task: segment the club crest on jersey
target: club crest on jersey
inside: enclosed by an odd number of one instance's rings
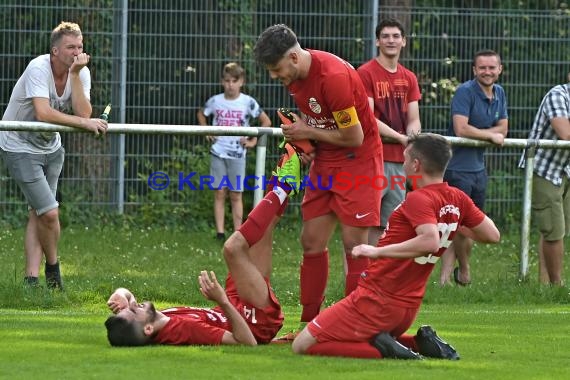
[[[309,97],[308,103],[309,107],[314,113],[319,114],[321,113],[322,109],[320,105],[315,98],[311,97],[310,99]]]

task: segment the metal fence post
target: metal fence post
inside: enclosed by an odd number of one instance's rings
[[[113,50],[114,61],[113,70],[113,84],[112,95],[113,103],[117,106],[118,114],[118,123],[123,124],[126,122],[127,58],[128,52],[127,48],[128,32],[128,0],[115,0],[113,5],[117,11],[113,13],[114,25]],[[111,136],[111,142],[112,166],[111,173],[113,181],[110,189],[112,202],[112,207],[115,207],[118,214],[124,214],[125,190],[125,134],[122,133],[115,136]]]
[[[261,134],[258,138],[256,149],[256,157],[255,172],[256,180],[257,184],[254,190],[254,198],[253,205],[254,207],[260,202],[263,197],[264,189],[264,183],[265,167],[267,144],[267,134]]]
[[[539,143],[535,140],[529,140],[527,147],[525,150],[525,173],[523,199],[522,212],[521,241],[520,264],[520,276],[521,280],[526,280],[528,276],[528,266],[529,256],[530,236],[531,214],[532,191],[534,159],[536,148]]]
[[[378,23],[378,16],[379,8],[377,0],[370,0],[370,10],[371,14],[370,27],[370,35],[364,35],[363,38],[365,40],[369,38],[371,41],[369,47],[369,53],[365,61],[375,57],[377,53],[376,41],[375,36],[375,30]]]

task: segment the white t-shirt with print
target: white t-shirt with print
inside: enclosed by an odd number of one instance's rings
[[[69,75],[62,96],[58,96],[56,89],[50,62],[50,55],[46,54],[37,57],[30,62],[14,87],[10,100],[2,118],[3,121],[37,121],[32,101],[33,98],[48,98],[51,107],[66,114],[72,114],[71,91],[71,83]],[[37,154],[47,154],[57,151],[61,146],[61,138],[58,132],[1,131],[0,136],[0,146],[4,151]],[[90,99],[91,78],[89,68],[83,67],[79,74],[82,83],[86,98]]]
[[[213,116],[212,126],[250,126],[250,120],[253,118],[258,118],[263,111],[255,99],[248,95],[241,93],[236,99],[230,100],[226,99],[223,93],[211,97],[207,101],[203,110],[205,117]],[[211,148],[211,153],[221,158],[240,159],[245,159],[247,149],[245,149],[240,143],[241,136],[218,136]]]

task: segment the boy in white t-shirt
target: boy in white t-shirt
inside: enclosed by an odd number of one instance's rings
[[[210,174],[214,179],[212,185],[214,189],[214,213],[217,236],[218,240],[225,240],[224,224],[225,210],[225,200],[229,192],[234,228],[235,231],[241,226],[243,215],[243,205],[242,196],[244,184],[246,156],[247,148],[253,148],[257,142],[257,137],[223,136],[207,136],[208,141],[212,141]],[[224,89],[223,93],[215,95],[208,99],[204,107],[198,111],[197,116],[200,125],[208,125],[207,118],[212,117],[212,126],[249,126],[251,118],[257,118],[261,127],[271,127],[271,121],[268,116],[261,108],[255,99],[240,92],[245,80],[245,71],[239,64],[232,62],[225,65],[223,69],[221,83]]]

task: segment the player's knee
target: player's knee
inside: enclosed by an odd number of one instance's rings
[[[307,349],[297,340],[299,339],[295,339],[292,344],[292,349],[293,353],[298,354],[305,354]]]
[[[322,241],[321,237],[312,236],[304,233],[301,237],[301,244],[304,252],[321,252],[326,249],[327,243],[326,241]]]
[[[306,327],[296,336],[292,344],[292,351],[296,354],[306,354],[308,350],[312,345],[316,343],[315,339],[308,331]]]
[[[238,231],[232,234],[225,242],[223,246],[223,252],[224,258],[228,261],[234,259],[236,255],[240,254],[248,249],[248,245],[247,242],[241,233]]]

